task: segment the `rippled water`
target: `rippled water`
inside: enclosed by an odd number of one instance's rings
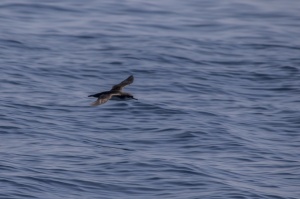
[[[136,1],[98,0],[72,1],[2,0],[0,4],[0,97],[0,198],[7,199],[39,198],[43,199],[122,198],[182,198],[196,199],[200,198],[219,199],[223,198],[248,199],[296,199],[300,198],[300,105],[300,43],[299,38],[300,2],[292,0],[242,1],[232,0],[222,1],[194,0]],[[112,85],[120,82],[132,73],[136,81],[125,89],[133,94],[139,101],[110,101],[98,107],[91,107],[88,95],[110,89]]]

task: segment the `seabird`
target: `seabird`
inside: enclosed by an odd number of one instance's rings
[[[97,106],[106,103],[108,100],[113,99],[124,100],[133,99],[138,100],[132,96],[130,93],[123,92],[122,89],[126,86],[132,83],[133,83],[134,79],[133,75],[130,75],[129,77],[120,83],[113,86],[111,90],[110,91],[106,91],[88,96],[89,97],[94,97],[98,98],[98,99],[90,105],[95,106]]]

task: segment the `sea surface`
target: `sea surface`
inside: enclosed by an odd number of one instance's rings
[[[1,0],[0,5],[0,199],[155,199],[159,198],[186,199],[300,199],[300,0],[253,0],[249,1],[233,0],[172,0],[150,1],[126,0]],[[134,74],[134,83],[124,88],[139,100],[111,101],[96,107],[89,106],[95,99],[86,96],[109,89],[126,78]]]

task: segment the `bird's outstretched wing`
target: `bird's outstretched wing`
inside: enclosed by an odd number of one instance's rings
[[[120,83],[116,85],[113,86],[111,90],[112,91],[121,91],[123,88],[124,87],[132,83],[133,83],[134,79],[133,75],[130,76],[126,79]]]
[[[92,106],[96,106],[106,103],[112,96],[112,94],[102,94],[96,101],[91,104]]]

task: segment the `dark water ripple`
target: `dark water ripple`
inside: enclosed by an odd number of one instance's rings
[[[35,198],[51,199],[60,198],[80,199],[85,198],[202,198],[219,199],[224,198],[247,199],[298,199],[300,195],[300,141],[299,134],[300,124],[299,87],[300,83],[299,2],[290,0],[284,1],[275,0],[243,2],[234,0],[226,1],[132,1],[65,1],[5,0],[0,2],[0,92],[0,198],[6,199]],[[130,74],[135,75],[135,82],[127,89],[140,100],[123,102],[113,101],[98,107],[90,107],[91,100],[86,95],[110,88],[112,84],[119,82]]]

